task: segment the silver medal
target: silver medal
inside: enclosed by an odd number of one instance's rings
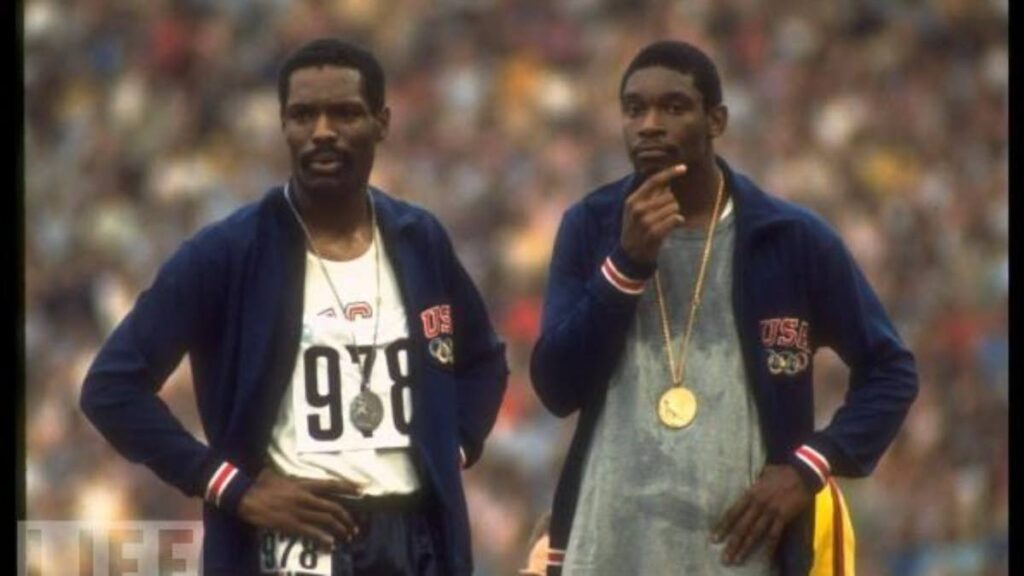
[[[350,406],[350,417],[353,424],[356,428],[365,434],[372,432],[379,426],[382,421],[384,416],[383,403],[379,396],[368,390],[363,390],[354,398]]]

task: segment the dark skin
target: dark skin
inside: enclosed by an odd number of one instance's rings
[[[251,525],[288,534],[312,538],[332,550],[337,539],[349,542],[359,533],[359,528],[347,510],[337,502],[337,498],[359,496],[359,486],[341,479],[315,480],[286,476],[268,466],[263,469],[243,496],[238,507],[238,516]]]
[[[376,146],[386,138],[391,113],[386,106],[376,112],[372,110],[364,95],[361,75],[356,69],[331,66],[297,69],[290,77],[288,99],[282,112],[282,130],[291,155],[293,196],[319,251],[324,257],[335,260],[349,260],[365,252],[371,241],[370,215],[366,191],[375,156]]]
[[[621,100],[624,139],[636,172],[645,181],[627,201],[624,213],[623,247],[630,256],[642,262],[654,264],[662,242],[675,226],[701,227],[708,222],[721,176],[715,163],[713,140],[724,132],[728,117],[727,108],[720,104],[705,110],[703,98],[692,77],[663,67],[651,67],[636,70],[624,85]],[[665,221],[674,221],[675,225],[667,226]]]
[[[350,260],[365,252],[372,242],[372,229],[366,191],[377,145],[385,138],[390,116],[387,107],[375,113],[366,101],[359,71],[349,68],[325,66],[295,70],[289,80],[289,95],[282,112],[282,130],[291,155],[293,197],[320,254],[333,260]],[[350,541],[360,532],[352,517],[338,502],[338,498],[360,496],[361,487],[343,479],[315,480],[286,476],[266,466],[240,500],[238,516],[251,525],[315,539],[331,549],[336,539]]]
[[[733,504],[714,528],[712,535],[712,542],[720,543],[727,540],[722,559],[724,564],[742,564],[759,543],[764,542],[764,548],[770,555],[774,553],[785,527],[812,502],[814,495],[791,465],[764,465],[755,482]]]
[[[638,262],[654,265],[665,238],[677,227],[704,227],[709,223],[722,174],[716,165],[713,141],[726,130],[728,110],[723,104],[707,105],[691,74],[685,74],[663,67],[655,66],[636,70],[627,81],[622,92],[623,134],[635,171],[644,181],[625,202],[620,242],[628,256]],[[729,508],[713,529],[712,541],[726,543],[722,559],[724,564],[742,564],[756,547],[763,544],[768,553],[773,553],[786,525],[811,503],[814,496],[791,465],[765,465],[754,483]],[[723,208],[728,196],[726,191],[720,204]]]

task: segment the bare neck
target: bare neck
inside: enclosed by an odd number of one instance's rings
[[[365,188],[357,191],[311,192],[304,190],[292,181],[289,186],[289,193],[309,234],[315,252],[326,259],[343,261],[355,258],[367,250],[372,242],[372,234],[371,215],[369,195]]]
[[[672,189],[680,206],[680,210],[685,219],[684,226],[689,227],[703,226],[707,224],[715,208],[716,197],[720,186],[724,189],[719,206],[720,212],[728,197],[728,191],[724,185],[724,175],[713,161],[705,165],[699,166],[692,166],[685,178],[673,183]]]

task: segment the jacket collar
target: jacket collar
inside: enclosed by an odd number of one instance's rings
[[[717,162],[726,176],[728,185],[733,197],[733,202],[739,234],[751,237],[774,226],[795,219],[792,211],[785,209],[782,201],[770,195],[757,186],[753,181],[744,174],[733,170],[723,158],[717,156]]]
[[[407,227],[415,223],[416,217],[415,212],[404,208],[399,201],[389,196],[378,188],[371,186],[369,188],[371,196],[377,215],[378,223],[383,233],[389,236],[400,232]]]

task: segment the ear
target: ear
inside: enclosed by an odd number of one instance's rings
[[[377,126],[377,142],[381,142],[386,139],[389,131],[390,119],[391,116],[389,107],[384,106],[379,113],[374,115]]]
[[[728,109],[726,105],[720,103],[710,109],[708,113],[709,125],[709,136],[713,139],[719,137],[725,132],[728,122]]]

